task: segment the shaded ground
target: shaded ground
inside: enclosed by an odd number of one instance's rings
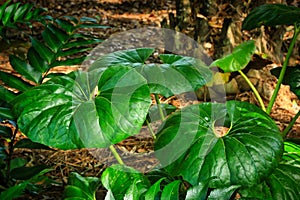
[[[96,30],[91,30],[91,33],[104,39],[108,38],[111,34],[135,28],[147,26],[159,26],[162,19],[167,16],[168,12],[175,9],[174,1],[122,0],[112,0],[108,2],[103,0],[95,0],[61,1],[50,0],[46,1],[31,1],[49,9],[50,14],[57,17],[65,15],[80,16],[87,16],[91,17],[100,16],[101,20],[101,24],[110,26],[112,28]],[[57,150],[50,151],[40,150],[18,149],[15,155],[17,157],[21,156],[29,159],[32,165],[39,164],[45,164],[54,169],[48,176],[57,182],[49,184],[40,194],[25,194],[21,199],[60,199],[62,195],[64,186],[67,182],[67,178],[70,172],[74,171],[79,173],[84,176],[100,176],[104,168],[104,163],[110,163],[113,161],[106,151],[89,150],[87,149],[67,151]],[[294,95],[290,93],[289,88],[284,86],[276,103],[274,110],[271,115],[282,130],[287,125],[299,107],[299,103]],[[152,151],[152,140],[147,130],[143,129],[140,136],[130,138],[118,145],[118,149],[122,155],[142,153]],[[271,92],[274,87],[276,79],[265,71],[268,70],[262,70],[260,76],[256,77],[261,86],[261,91],[267,104]],[[186,96],[182,96],[161,100],[179,107],[195,103],[195,99],[190,99]],[[228,99],[235,99],[257,103],[252,92],[245,91],[240,93],[228,96]],[[151,155],[148,160],[140,163],[135,163],[141,170],[145,171],[149,170],[157,162]],[[1,69],[9,69],[7,54],[0,54]],[[295,137],[300,137],[300,123],[299,119],[289,135]],[[104,199],[105,191],[101,187],[97,193],[97,199]],[[17,45],[11,48],[24,48]],[[96,151],[96,156],[91,153]],[[42,186],[47,186],[43,182]],[[66,71],[66,68],[61,69]],[[158,126],[154,125],[154,128]]]

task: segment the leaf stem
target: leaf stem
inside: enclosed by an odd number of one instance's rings
[[[120,156],[113,145],[109,146],[109,148],[118,162],[120,165],[125,165]]]
[[[282,133],[283,138],[285,138],[288,133],[295,123],[298,118],[299,118],[300,114],[300,109],[298,112],[294,117],[287,127],[286,127]]]
[[[154,94],[155,96],[155,100],[160,114],[161,120],[164,121],[165,119],[164,113],[162,108],[160,102],[158,94]]]
[[[146,121],[146,122],[149,130],[154,140],[156,139],[156,136],[153,130],[149,121],[148,120],[147,118]]]
[[[299,35],[300,31],[300,27],[298,27],[295,23],[294,30],[294,34],[288,50],[286,57],[281,70],[275,89],[273,93],[270,101],[267,108],[267,114],[270,114],[275,101],[279,91],[281,84],[283,80],[286,69],[289,62],[290,57],[292,54],[294,46],[297,40],[297,36]]]
[[[245,80],[250,87],[254,93],[257,99],[258,100],[262,110],[266,112],[266,109],[263,101],[260,95],[253,84],[252,83],[246,75],[240,70],[238,71]]]

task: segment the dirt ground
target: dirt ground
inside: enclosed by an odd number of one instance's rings
[[[108,1],[102,0],[43,0],[38,1],[31,1],[38,5],[48,8],[49,12],[52,16],[58,17],[63,15],[97,17],[98,15],[101,19],[101,24],[111,27],[106,29],[91,30],[92,34],[106,40],[112,34],[136,28],[151,26],[158,27],[165,16],[167,18],[168,12],[175,11],[175,1],[168,0],[158,1],[136,0],[112,0]],[[14,157],[26,157],[32,165],[41,164],[46,164],[54,170],[47,175],[55,181],[47,184],[40,184],[46,186],[40,194],[26,194],[18,199],[61,199],[63,192],[63,188],[67,183],[67,178],[71,171],[77,172],[84,176],[95,176],[100,177],[105,165],[113,162],[107,151],[103,150],[88,149],[63,151],[61,150],[39,150],[17,149]],[[299,108],[299,102],[294,94],[291,93],[288,86],[283,86],[271,115],[276,121],[280,129],[284,129],[295,114]],[[117,148],[121,154],[135,154],[147,152],[151,153],[153,150],[153,142],[149,136],[147,130],[142,129],[140,136],[132,137],[117,145]],[[255,77],[260,84],[262,95],[267,105],[270,94],[276,83],[276,79],[268,73],[267,69],[274,66],[274,64],[270,64],[260,71],[260,75]],[[251,102],[257,104],[255,97],[251,91],[243,91],[236,94],[228,95],[228,99],[234,99]],[[189,99],[183,96],[161,100],[179,107],[194,103],[195,99]],[[10,48],[21,48],[17,45],[9,47],[6,52],[0,54],[0,69],[10,70],[7,54]],[[141,163],[134,163],[142,170],[146,171],[151,169],[156,163],[155,159],[149,155],[148,160]],[[290,132],[288,137],[300,138],[300,119]],[[101,187],[97,193],[97,199],[104,199],[105,190]],[[30,1],[20,1],[24,3]],[[136,162],[137,158],[133,158]],[[61,69],[66,71],[66,68]]]

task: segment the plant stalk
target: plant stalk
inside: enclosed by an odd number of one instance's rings
[[[300,109],[298,112],[294,117],[287,127],[286,127],[282,133],[283,138],[287,137],[286,136],[293,126],[298,118],[299,118],[300,114]]]
[[[118,153],[113,145],[112,144],[109,148],[113,154],[117,161],[120,165],[125,165],[123,161]]]
[[[148,120],[147,118],[146,120],[147,126],[154,140],[156,139],[156,136],[153,130],[149,121]]]
[[[287,66],[289,62],[290,56],[292,55],[293,49],[297,40],[297,38],[300,32],[300,27],[296,27],[298,26],[295,23],[294,30],[294,34],[288,50],[286,57],[281,70],[275,89],[273,93],[270,101],[268,105],[267,110],[266,109],[267,114],[270,114],[275,101],[277,96],[282,82],[284,77]]]
[[[155,96],[155,100],[160,114],[161,120],[164,121],[165,119],[164,113],[162,108],[160,102],[158,94],[154,94]]]
[[[250,87],[254,93],[260,105],[262,110],[266,112],[266,109],[263,101],[260,95],[253,84],[252,83],[246,75],[240,70],[238,71],[245,80]]]

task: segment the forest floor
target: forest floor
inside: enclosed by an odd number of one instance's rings
[[[102,19],[100,24],[110,26],[110,28],[104,29],[94,29],[92,34],[103,39],[109,38],[112,34],[132,29],[150,26],[159,27],[163,18],[168,16],[168,12],[176,10],[174,1],[168,0],[159,1],[135,0],[112,0],[108,1],[102,0],[65,0],[61,1],[55,0],[48,0],[46,1],[37,1],[40,6],[48,8],[50,15],[57,17],[66,15],[73,16],[84,16],[93,17],[98,16]],[[14,156],[17,157],[21,156],[30,160],[31,165],[40,164],[45,164],[54,170],[47,174],[55,182],[51,182],[41,185],[46,186],[40,194],[27,194],[18,199],[60,199],[63,193],[63,189],[67,182],[68,175],[73,171],[77,172],[84,176],[94,176],[99,177],[105,168],[105,164],[109,164],[113,163],[111,156],[106,150],[85,149],[61,151],[63,150],[41,150],[17,149]],[[295,95],[290,92],[288,86],[283,86],[271,115],[274,118],[280,129],[284,129],[299,108],[299,103]],[[148,137],[146,128],[143,128],[140,134],[136,137],[132,137],[117,145],[118,149],[121,153],[135,154],[153,151],[153,143],[150,137]],[[269,95],[266,91],[272,91],[277,79],[266,72],[268,67],[273,67],[274,63],[261,70],[261,74],[256,78],[260,81],[265,83],[265,94],[265,103],[267,104]],[[188,104],[197,103],[198,99],[191,99],[187,96],[180,96],[167,99],[161,98],[162,101],[179,107],[183,107]],[[228,99],[236,99],[253,103],[257,103],[256,99],[251,91],[244,91],[234,94],[228,95]],[[143,171],[148,171],[156,164],[156,160],[150,156],[147,160],[143,159],[140,163],[138,157],[129,159],[135,159],[134,163],[136,167]],[[0,54],[0,68],[10,69],[6,52]],[[300,121],[298,120],[296,124],[290,132],[288,137],[295,137],[300,138]],[[104,199],[105,190],[101,187],[97,193],[97,199]],[[20,48],[16,43],[16,46],[11,48]],[[68,70],[68,68],[62,68],[62,70]],[[210,54],[213,52],[206,52]]]

